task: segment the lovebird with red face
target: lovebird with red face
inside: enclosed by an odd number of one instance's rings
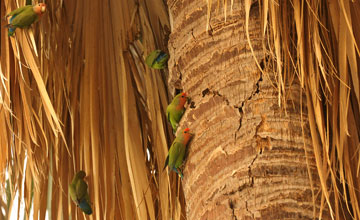
[[[174,135],[175,134],[178,126],[178,124],[182,117],[185,111],[185,107],[184,106],[188,98],[186,93],[182,92],[184,93],[179,93],[179,94],[175,96],[171,103],[167,106],[166,112],[167,118],[171,125],[173,130]]]
[[[192,135],[189,128],[185,128],[175,139],[172,144],[169,150],[167,157],[165,161],[165,165],[163,169],[163,170],[168,166],[170,170],[172,170],[176,172],[181,178],[183,178],[183,174],[180,168],[183,162],[185,156],[186,148],[186,147],[192,136]]]
[[[75,175],[72,181],[69,185],[69,193],[71,198],[75,203],[84,213],[88,215],[92,214],[92,210],[90,204],[90,200],[88,192],[88,186],[86,182],[84,181],[84,177],[87,176],[85,172],[81,170]]]
[[[8,25],[5,26],[9,28],[8,35],[8,36],[12,36],[15,32],[16,28],[26,28],[28,27],[35,22],[38,21],[45,12],[46,11],[46,7],[45,3],[40,3],[33,6],[32,5],[28,5],[18,8],[7,15],[6,14],[6,18],[10,16],[11,16],[10,20]]]

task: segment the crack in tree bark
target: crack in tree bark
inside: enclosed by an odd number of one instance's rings
[[[240,122],[238,130],[239,131],[242,125],[243,113],[243,108],[246,102],[251,100],[253,97],[254,96],[260,92],[260,87],[259,89],[260,85],[259,84],[262,80],[262,72],[260,72],[260,76],[258,80],[255,85],[256,87],[254,92],[246,99],[242,102],[240,107],[238,107],[238,109],[240,113]]]
[[[263,75],[261,71],[260,70],[260,75],[255,85],[255,91],[253,91],[249,97],[242,102],[240,107],[237,107],[237,105],[232,105],[234,108],[238,109],[239,113],[240,113],[239,126],[236,132],[235,131],[234,139],[236,142],[237,133],[240,129],[242,126],[243,112],[243,108],[246,102],[252,99],[255,95],[260,93],[260,83],[263,79]],[[219,93],[219,91],[214,90],[212,91],[208,88],[207,88],[202,91],[202,97],[205,97],[206,95],[213,94],[214,96],[218,95],[217,96],[224,98],[222,99],[228,104],[226,105],[230,105],[230,101],[223,95]],[[192,108],[195,108],[195,102],[192,102]]]
[[[209,24],[208,35],[211,36],[212,40],[214,40],[213,35],[213,29],[210,23],[211,19],[211,14],[210,12]]]
[[[239,113],[240,113],[239,126],[236,132],[235,133],[235,140],[236,142],[236,137],[237,133],[240,129],[242,126],[243,112],[243,108],[246,102],[252,99],[254,95],[258,94],[259,92],[260,94],[260,85],[259,85],[260,83],[263,79],[262,73],[260,70],[260,76],[255,85],[256,87],[254,92],[246,99],[242,102],[240,107],[233,106],[238,109]]]
[[[230,199],[229,202],[230,209],[232,210],[232,218],[235,220],[237,220],[237,218],[235,214],[235,209],[233,201]]]
[[[256,154],[254,158],[248,167],[248,174],[251,185],[250,183],[251,188],[252,187],[254,183],[254,177],[252,175],[251,167],[254,163],[257,158],[258,158],[258,154]]]
[[[179,66],[178,65],[176,66],[179,72],[179,80],[181,83],[182,77],[182,73]]]
[[[197,40],[195,36],[194,35],[194,29],[191,29],[191,34],[195,42],[197,42]]]

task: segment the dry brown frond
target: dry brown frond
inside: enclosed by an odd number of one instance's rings
[[[74,174],[81,169],[87,172],[94,219],[180,219],[182,201],[175,200],[177,187],[170,184],[168,175],[161,171],[167,152],[166,120],[163,113],[168,101],[166,86],[162,72],[151,70],[145,66],[143,60],[146,55],[157,47],[165,50],[166,46],[164,36],[170,28],[166,7],[162,0],[153,0],[145,2],[129,1],[111,1],[105,4],[99,1],[58,1],[47,2],[47,12],[38,23],[34,24],[30,29],[17,29],[15,37],[9,38],[6,31],[1,31],[1,49],[0,126],[2,130],[0,140],[0,148],[3,153],[0,159],[0,183],[5,187],[5,172],[9,172],[14,193],[24,187],[25,211],[29,216],[31,205],[34,212],[34,218],[44,219],[47,209],[47,200],[51,205],[48,210],[51,219],[69,218],[76,219],[85,217],[68,197],[68,186]],[[2,17],[17,7],[14,1],[1,1]],[[34,198],[31,202],[32,180],[34,184]],[[26,1],[19,1],[21,7]],[[23,175],[26,181],[22,185]],[[25,158],[27,162],[23,171]]]

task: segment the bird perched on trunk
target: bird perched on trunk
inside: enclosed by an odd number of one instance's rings
[[[163,170],[168,166],[169,166],[170,170],[172,170],[176,172],[181,178],[183,178],[183,174],[180,168],[178,168],[182,165],[184,158],[185,154],[186,146],[191,138],[193,136],[192,135],[189,128],[185,128],[175,139],[172,144],[168,153]]]
[[[165,68],[167,64],[167,60],[169,59],[169,55],[166,53],[160,50],[156,50],[152,52],[146,57],[145,62],[149,67],[156,69],[163,69]]]
[[[87,174],[83,171],[79,171],[74,177],[72,181],[69,185],[69,193],[71,198],[80,208],[84,213],[88,215],[92,214],[92,210],[90,204],[90,200],[89,196],[88,191],[87,192],[88,187],[87,183],[83,180],[86,175]]]
[[[174,133],[176,132],[178,124],[182,117],[185,111],[185,107],[184,106],[188,98],[186,93],[182,92],[184,93],[180,93],[174,97],[172,101],[167,107],[166,112],[167,118],[171,125]]]
[[[46,10],[46,6],[45,3],[39,3],[34,6],[30,5],[27,5],[19,8],[15,10],[8,14],[5,18],[11,16],[10,20],[8,25],[5,26],[9,28],[8,35],[9,36],[13,36],[14,33],[16,28],[25,28],[29,27],[32,23],[36,22],[43,14]]]

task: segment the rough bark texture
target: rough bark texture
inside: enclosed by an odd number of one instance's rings
[[[316,195],[316,216],[318,216],[319,198],[319,182],[315,174],[315,164],[305,114],[305,141],[302,136],[299,86],[294,84],[289,91],[289,108],[286,115],[278,106],[276,90],[269,79],[275,77],[271,73],[264,75],[258,70],[246,39],[244,6],[242,1],[234,1],[231,15],[228,4],[226,24],[224,18],[222,0],[220,4],[220,10],[216,13],[217,1],[213,1],[209,31],[206,30],[207,1],[201,0],[168,1],[172,26],[169,44],[170,57],[169,64],[169,85],[185,90],[192,99],[193,105],[188,108],[181,122],[181,127],[190,127],[196,135],[189,147],[187,160],[185,165],[183,184],[186,201],[187,219],[314,219],[313,200],[304,146],[308,154],[309,167],[313,176],[314,191]],[[249,29],[252,43],[258,60],[264,59],[259,9],[255,4],[251,10]],[[325,220],[329,217],[325,212]]]

